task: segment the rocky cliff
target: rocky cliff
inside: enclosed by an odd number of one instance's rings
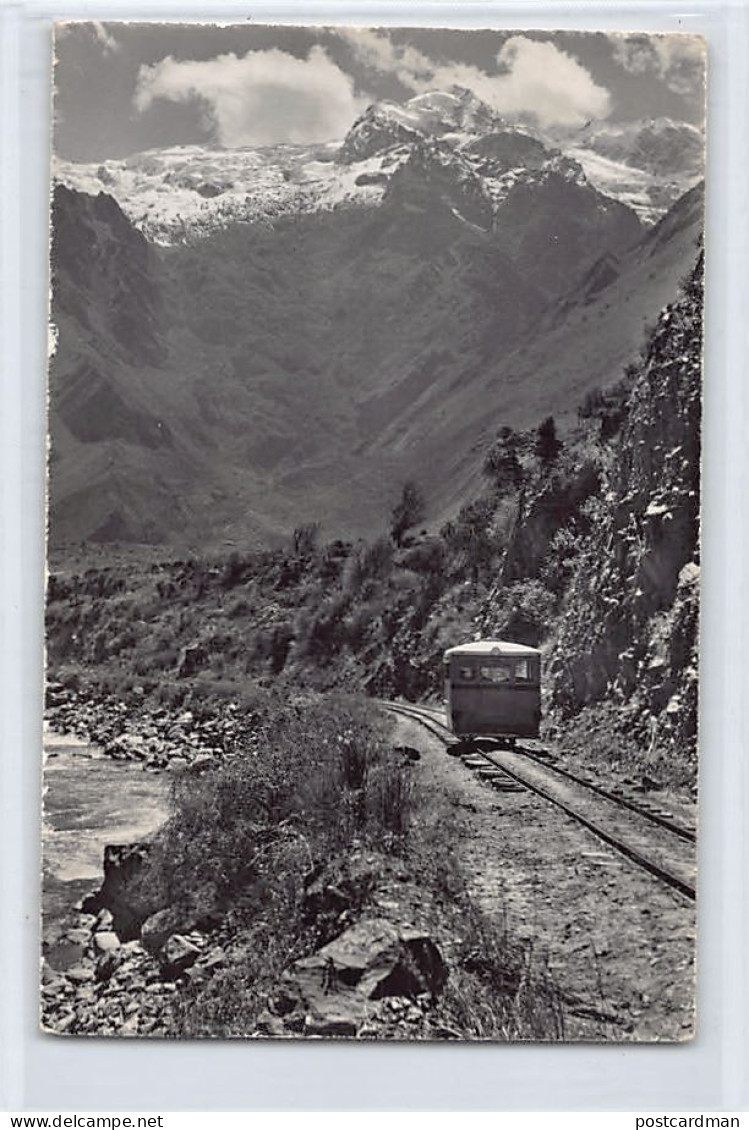
[[[559,621],[550,666],[553,703],[568,717],[590,703],[609,698],[621,704],[635,732],[655,749],[692,759],[696,757],[699,542],[699,493],[703,287],[701,254],[677,301],[663,309],[647,345],[630,395],[627,417],[603,487],[590,512],[591,529],[584,542]]]

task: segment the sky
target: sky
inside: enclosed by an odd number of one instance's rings
[[[231,148],[286,142],[305,143],[341,138],[371,102],[386,99],[401,102],[426,90],[467,87],[511,121],[526,122],[543,128],[580,127],[591,121],[625,122],[664,116],[701,125],[704,111],[704,45],[700,37],[684,35],[616,35],[600,33],[434,29],[280,27],[247,24],[224,27],[191,24],[144,24],[90,21],[57,25],[55,79],[55,152],[64,159],[86,162],[120,158],[149,149],[188,144],[216,145]]]

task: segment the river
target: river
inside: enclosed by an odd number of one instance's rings
[[[42,835],[42,904],[43,940],[47,951],[69,919],[78,900],[98,886],[103,876],[103,854],[105,845],[134,842],[154,832],[168,817],[169,781],[165,774],[144,771],[139,763],[113,761],[99,750],[76,737],[44,731],[45,762],[43,771],[44,801]]]

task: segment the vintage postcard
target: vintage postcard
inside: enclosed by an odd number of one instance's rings
[[[703,191],[706,44],[698,35],[99,22],[56,24],[51,249],[50,431],[41,1019],[46,1032],[79,1036],[322,1038],[465,1041],[680,1042],[694,1035]]]

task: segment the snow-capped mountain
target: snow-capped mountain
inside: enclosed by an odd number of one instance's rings
[[[555,141],[507,123],[468,92],[458,89],[370,107],[341,139],[322,144],[222,150],[196,146],[170,148],[88,166],[59,162],[53,214],[53,318],[59,335],[50,374],[53,539],[214,545],[226,538],[266,543],[323,514],[332,533],[369,536],[380,530],[399,484],[411,477],[429,481],[434,513],[447,515],[476,479],[476,445],[499,426],[529,427],[545,414],[572,413],[592,387],[607,387],[641,344],[643,323],[666,301],[693,260],[702,211],[696,190],[647,232],[639,216],[656,214],[652,191],[675,167],[636,130],[617,138],[588,129]],[[641,207],[634,210],[621,200],[641,176]],[[607,192],[590,170],[595,160],[609,171]]]
[[[668,299],[688,266],[701,225],[701,199],[685,199],[645,236],[633,212],[583,183],[553,173],[515,184],[495,213],[477,175],[458,181],[440,141],[415,149],[386,185],[380,206],[299,215],[290,223],[236,224],[210,236],[163,248],[147,240],[108,193],[84,194],[58,185],[54,200],[52,273],[57,346],[49,374],[53,475],[52,540],[137,541],[208,545],[230,538],[266,542],[323,513],[329,530],[370,536],[379,530],[400,482],[412,476],[429,482],[435,513],[449,513],[477,477],[476,446],[501,424],[524,428],[546,413],[572,413],[590,389],[616,380],[622,366],[640,346],[643,322]]]
[[[164,244],[181,243],[239,221],[250,223],[274,219],[285,214],[328,209],[347,202],[368,203],[381,198],[383,185],[377,178],[389,164],[380,158],[350,166],[335,161],[340,142],[312,146],[282,145],[252,149],[215,149],[194,145],[154,150],[93,165],[57,161],[54,174],[61,184],[93,195],[103,191],[113,196],[136,226],[155,242]]]
[[[644,223],[652,223],[699,177],[701,158],[700,132],[686,125],[680,135],[678,124],[590,128],[552,145],[538,134],[514,128],[468,90],[457,88],[418,95],[403,104],[382,101],[367,108],[343,140],[314,145],[285,145],[240,149],[216,149],[200,146],[178,146],[88,165],[57,160],[54,174],[60,183],[95,196],[103,190],[114,197],[125,213],[148,238],[162,244],[185,243],[237,222],[272,222],[280,216],[330,210],[341,207],[378,207],[398,169],[428,153],[432,164],[441,164],[458,187],[472,184],[474,200],[482,197],[487,205],[480,223],[491,225],[498,209],[516,185],[555,176],[592,186],[608,198],[628,205]],[[680,137],[688,139],[687,160],[679,166]]]
[[[587,127],[583,135],[583,146],[603,156],[649,173],[655,177],[679,179],[684,178],[698,178],[703,175],[705,138],[701,129],[686,122],[677,122],[667,118],[660,118],[643,121],[620,123],[603,123]]]
[[[466,89],[454,86],[451,91],[433,91],[418,95],[403,104],[385,101],[371,105],[352,126],[340,150],[340,159],[346,162],[358,161],[396,145],[409,144],[429,137],[434,138],[449,136],[458,147],[467,140],[505,128],[504,120],[487,105]]]
[[[589,124],[576,134],[558,134],[551,139],[582,166],[589,181],[602,192],[618,199],[633,209],[645,224],[654,223],[686,192],[697,184],[704,175],[704,158],[705,140],[703,130],[686,122],[676,122],[666,118],[620,123],[603,123]]]

